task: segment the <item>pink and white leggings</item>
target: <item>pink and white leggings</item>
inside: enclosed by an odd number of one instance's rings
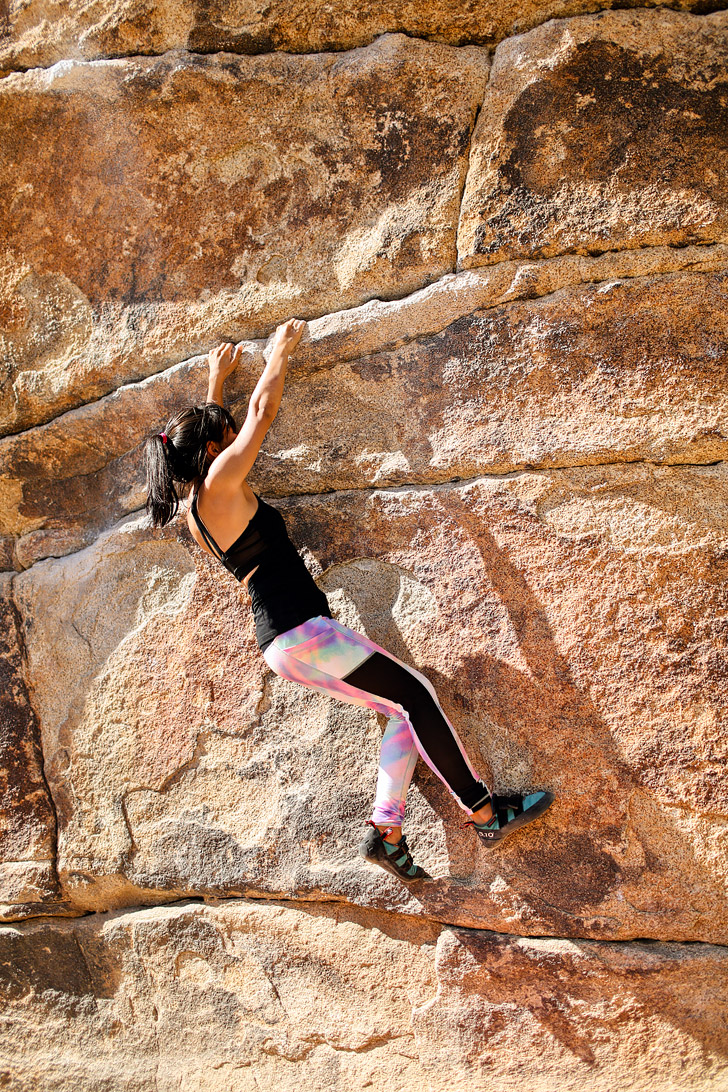
[[[443,712],[434,689],[425,676],[403,663],[365,636],[328,617],[316,616],[277,637],[265,650],[264,657],[270,668],[282,678],[324,692],[345,702],[370,708],[387,716],[387,723],[383,738],[372,821],[379,825],[390,824],[401,825],[405,810],[405,798],[419,754],[446,786],[462,808],[470,814],[489,799],[488,790],[471,764],[452,725]]]

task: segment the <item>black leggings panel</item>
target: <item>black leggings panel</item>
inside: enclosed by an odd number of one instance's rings
[[[488,790],[473,774],[465,758],[461,743],[446,719],[437,701],[423,683],[403,665],[379,652],[375,652],[358,667],[344,677],[343,681],[370,693],[401,705],[407,713],[413,730],[432,764],[467,809],[475,810],[488,801]]]

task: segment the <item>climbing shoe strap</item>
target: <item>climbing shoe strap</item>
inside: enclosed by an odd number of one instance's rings
[[[472,820],[461,825],[465,827],[472,824],[476,829],[487,830],[501,829],[523,812],[523,797],[517,794],[501,795],[490,793],[490,801],[493,812],[493,816],[485,824],[479,824]]]
[[[404,835],[398,843],[389,843],[383,837],[383,843],[389,856],[393,858],[398,867],[402,868],[408,871],[413,868],[414,863]]]
[[[502,795],[491,793],[491,803],[493,810],[499,829],[501,829],[523,812],[523,797],[517,794]]]
[[[387,842],[384,836],[392,832],[393,827],[388,827],[380,832],[383,845],[388,856],[398,868],[409,875],[415,875],[419,867],[415,865],[409,848],[407,844],[406,837],[403,835],[399,842],[395,843]],[[367,824],[376,828],[376,825],[370,819]]]

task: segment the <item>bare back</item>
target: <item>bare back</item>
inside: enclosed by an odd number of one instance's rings
[[[227,551],[241,535],[257,510],[258,500],[246,481],[242,481],[239,490],[231,491],[212,488],[206,480],[198,491],[197,509],[201,519],[222,551]],[[207,544],[188,507],[187,516],[187,524],[192,536],[199,546],[208,553],[212,553]],[[242,580],[246,587],[249,579],[256,570],[258,566]]]

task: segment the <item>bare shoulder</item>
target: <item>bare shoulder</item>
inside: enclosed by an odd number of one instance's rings
[[[210,482],[206,478],[197,494],[197,512],[208,532],[224,551],[238,538],[254,515],[258,504],[256,495],[244,479],[233,492],[219,486],[214,480]],[[192,502],[193,494],[191,493],[188,501],[186,517],[188,527],[192,536],[201,547],[207,548],[203,535],[192,514]]]
[[[249,506],[252,514],[257,504],[256,496],[246,480],[238,481],[232,488],[228,480],[214,475],[210,473],[197,491],[197,509],[228,511],[232,510],[243,511]],[[193,493],[190,493],[190,508]]]

